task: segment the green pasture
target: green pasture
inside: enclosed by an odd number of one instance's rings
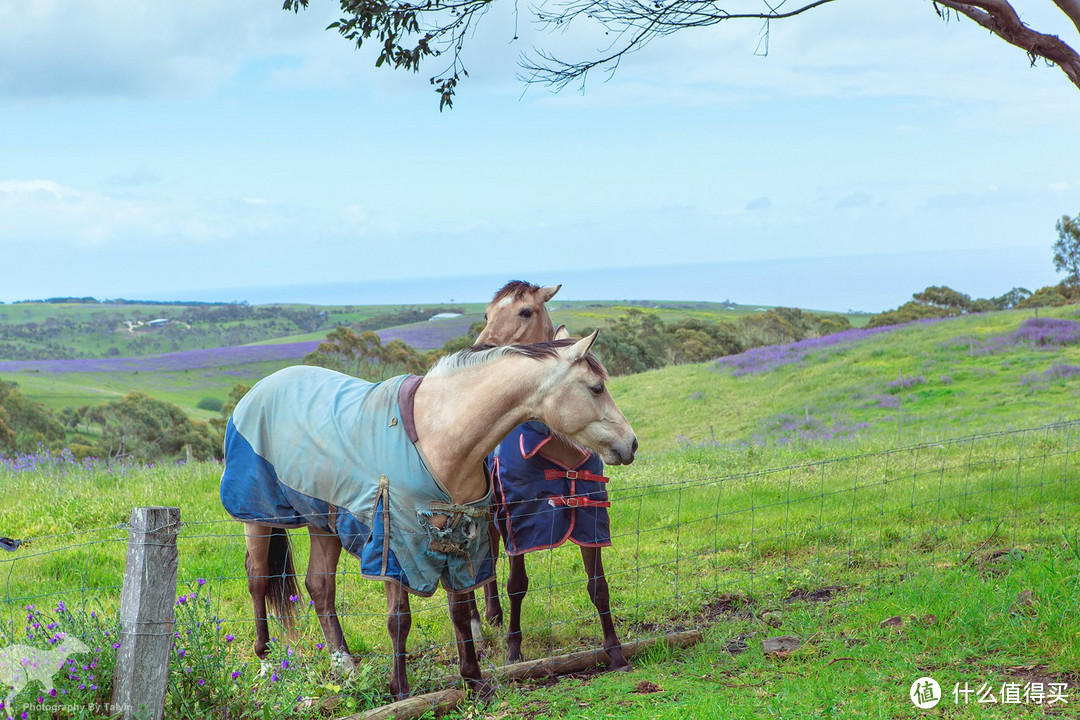
[[[1055,366],[1080,366],[1080,345],[1050,346],[1008,345],[991,354],[980,354],[980,345],[1014,332],[1034,311],[1014,310],[905,326],[848,344],[811,352],[802,362],[739,376],[711,363],[668,367],[610,381],[613,396],[632,422],[644,448],[655,451],[687,446],[722,448],[748,443],[767,455],[775,445],[803,445],[811,458],[843,451],[850,446],[883,448],[1004,429],[1028,427],[1080,417],[1080,382],[1075,378],[1042,378]],[[1039,309],[1038,316],[1078,320],[1076,308]],[[831,442],[805,442],[805,438]]]
[[[202,368],[178,371],[144,372],[134,371],[110,372],[62,373],[19,372],[1,376],[5,380],[16,382],[22,392],[51,409],[60,410],[66,407],[101,404],[121,397],[133,391],[141,392],[178,405],[191,417],[205,420],[218,415],[196,408],[197,402],[206,397],[213,397],[224,401],[233,387],[239,383],[250,385],[274,371],[296,363],[288,361],[251,363],[219,368]]]
[[[482,321],[485,303],[392,305],[322,306],[281,304],[254,307],[270,312],[268,317],[245,317],[210,321],[193,319],[192,313],[211,312],[219,306],[201,306],[106,303],[20,303],[0,305],[0,344],[20,349],[20,358],[135,356],[243,344],[270,344],[322,340],[330,330],[367,321],[402,311],[405,307],[430,310],[463,309],[470,321]],[[765,307],[716,303],[660,301],[555,301],[551,305],[553,321],[577,331],[607,324],[632,309],[653,313],[666,323],[688,319],[733,320],[762,311]],[[288,316],[288,312],[322,313],[316,330],[301,328]],[[161,328],[138,327],[130,330],[127,322],[147,322],[161,317],[175,321]],[[437,337],[431,347],[438,347],[457,336],[454,330]],[[854,326],[864,326],[870,315],[847,315]]]
[[[614,547],[604,553],[618,627],[623,639],[642,638],[692,626],[705,631],[704,644],[678,653],[652,652],[627,676],[570,681],[542,690],[504,689],[501,700],[523,712],[541,708],[544,717],[602,717],[594,703],[627,702],[616,717],[668,717],[699,704],[708,717],[753,717],[772,708],[785,718],[861,712],[878,705],[875,717],[894,717],[907,706],[902,686],[921,676],[1004,682],[1017,667],[1034,667],[1049,678],[1070,677],[1080,665],[1080,559],[1076,534],[1078,425],[1064,425],[734,474],[727,473],[728,456],[695,457],[697,472],[672,479],[662,469],[686,464],[686,450],[673,450],[626,469],[611,468]],[[239,640],[220,649],[228,669],[251,663],[251,628],[239,524],[226,519],[217,499],[218,465],[200,464],[91,471],[56,466],[0,476],[8,501],[0,512],[0,526],[6,535],[31,539],[30,546],[0,560],[3,593],[0,620],[17,627],[27,603],[109,611],[117,604],[124,563],[124,523],[132,505],[171,504],[182,508],[179,594],[193,591],[202,577],[222,629]],[[529,557],[531,587],[523,618],[526,657],[538,657],[597,645],[599,632],[576,551],[566,548]],[[368,656],[375,687],[385,687],[388,645],[381,585],[359,579],[356,560],[346,557],[340,565],[338,601],[353,651]],[[415,600],[410,667],[418,690],[454,673],[452,636],[442,596]],[[317,696],[334,685],[315,620],[301,598],[302,622],[291,642]],[[804,646],[786,661],[763,657],[759,641],[775,634],[798,634]],[[662,710],[626,691],[648,680],[668,692]],[[501,663],[501,639],[489,628],[485,664]],[[307,558],[303,532],[292,533],[299,567]],[[1019,592],[1033,590],[1032,604],[1014,608]],[[900,631],[879,624],[894,615],[904,623]],[[775,458],[796,461],[799,454],[787,449]],[[876,683],[869,698],[859,692],[869,679]]]
[[[554,324],[565,324],[573,332],[605,325],[625,315],[631,310],[656,314],[666,323],[692,319],[712,321],[722,320],[731,321],[771,309],[773,306],[743,305],[708,302],[660,301],[560,301],[557,297],[549,303],[549,310]],[[854,327],[864,327],[872,315],[837,313],[845,316]],[[828,311],[803,310],[814,314],[833,314]]]
[[[629,674],[587,675],[550,684],[504,687],[491,707],[464,709],[463,717],[595,718],[920,717],[906,695],[911,682],[927,674],[938,679],[947,697],[934,713],[955,718],[1068,716],[1080,701],[1080,538],[1078,534],[1080,425],[1075,422],[1080,376],[1045,374],[1055,366],[1080,365],[1080,347],[1003,344],[984,354],[993,339],[1014,332],[1032,312],[1011,311],[906,327],[808,354],[801,362],[741,376],[711,364],[674,367],[611,380],[612,393],[638,432],[642,451],[633,466],[609,468],[614,546],[604,552],[617,628],[624,639],[645,638],[688,627],[703,629],[703,643],[680,652],[658,648],[637,659]],[[0,465],[0,535],[32,540],[16,553],[0,553],[0,622],[16,634],[27,603],[115,610],[123,571],[126,518],[135,505],[176,505],[182,510],[179,594],[198,590],[234,642],[215,647],[222,668],[254,669],[240,525],[225,518],[216,490],[221,467],[213,463],[106,469],[47,462],[19,473]],[[307,696],[354,698],[321,716],[340,717],[357,704],[380,704],[388,675],[385,605],[381,585],[360,579],[356,559],[344,558],[339,568],[338,603],[352,650],[368,658],[360,686],[332,677],[315,620],[308,609],[290,641],[277,629],[279,653],[288,641]],[[530,587],[523,618],[527,659],[598,645],[600,633],[577,552],[566,547],[529,556]],[[455,672],[452,639],[443,596],[415,600],[409,668],[418,691]],[[953,685],[1015,682],[1069,683],[1069,706],[954,704]],[[762,638],[794,633],[803,645],[786,659],[763,656]],[[485,666],[503,662],[497,629],[486,627]],[[298,566],[306,564],[307,542],[303,532],[292,532]],[[1040,310],[1042,317],[1075,318],[1075,309]],[[190,397],[213,394],[200,384]]]

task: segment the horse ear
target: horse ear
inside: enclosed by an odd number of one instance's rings
[[[581,360],[590,350],[598,335],[599,327],[594,332],[578,341],[567,349],[567,356],[571,363]]]
[[[565,325],[561,325],[555,330],[553,339],[558,340],[569,339],[571,336]]]
[[[561,284],[557,285],[541,288],[539,292],[539,296],[542,302],[546,303],[556,294],[561,287]]]

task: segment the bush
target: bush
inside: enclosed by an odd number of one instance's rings
[[[203,410],[214,412],[220,412],[224,406],[224,402],[218,398],[210,397],[204,397],[196,404],[196,408]]]

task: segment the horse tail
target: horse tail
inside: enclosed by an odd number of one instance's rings
[[[297,616],[296,606],[300,593],[293,563],[290,544],[287,532],[283,528],[273,527],[271,532],[268,550],[268,575],[267,598],[273,612],[290,631],[293,627]]]

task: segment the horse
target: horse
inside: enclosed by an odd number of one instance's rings
[[[411,626],[409,592],[429,597],[440,583],[445,587],[458,650],[460,674],[471,690],[487,697],[493,690],[481,677],[469,618],[469,592],[492,581],[492,562],[486,527],[491,484],[484,460],[504,437],[525,420],[537,419],[617,464],[631,463],[637,450],[637,436],[606,390],[606,371],[590,351],[597,333],[583,339],[460,351],[439,361],[426,376],[403,376],[375,384],[318,367],[290,367],[265,377],[238,403],[227,426],[221,500],[228,514],[245,524],[246,568],[255,621],[255,654],[264,661],[268,653],[267,601],[286,622],[294,605],[285,599],[298,593],[286,528],[308,526],[312,546],[305,581],[327,642],[346,670],[355,668],[336,613],[335,572],[342,547],[360,558],[362,577],[385,581],[393,659],[389,690],[396,699],[409,695],[405,646]],[[420,500],[407,497],[414,486],[421,487]]]
[[[528,589],[525,555],[530,552],[559,545],[569,539],[579,545],[587,580],[587,592],[600,618],[604,647],[615,670],[630,671],[611,617],[609,591],[602,560],[602,547],[610,544],[607,529],[606,495],[596,481],[585,480],[586,476],[601,477],[603,465],[600,459],[557,433],[547,433],[534,422],[517,427],[496,449],[501,457],[491,459],[497,470],[497,522],[493,522],[492,549],[496,556],[500,534],[506,542],[510,568],[506,587],[511,606],[507,639],[507,661],[521,662],[521,608]],[[495,293],[486,310],[486,325],[475,344],[503,345],[513,343],[533,343],[569,337],[564,327],[554,328],[545,304],[562,287],[544,288],[519,281],[512,281]],[[511,522],[515,513],[523,520],[531,516],[544,527],[565,526],[554,542],[517,544],[510,538]],[[485,616],[492,624],[501,625],[503,613],[495,583],[485,584]],[[568,484],[575,486],[575,507],[550,505],[549,502],[567,502],[554,489],[551,475],[575,476]],[[474,601],[471,607],[475,637],[480,637],[476,627],[479,615]],[[570,532],[575,526],[571,518],[593,521],[581,523],[581,532]],[[515,453],[520,445],[520,457],[502,457],[502,452]],[[530,451],[525,451],[524,438],[530,438]]]

